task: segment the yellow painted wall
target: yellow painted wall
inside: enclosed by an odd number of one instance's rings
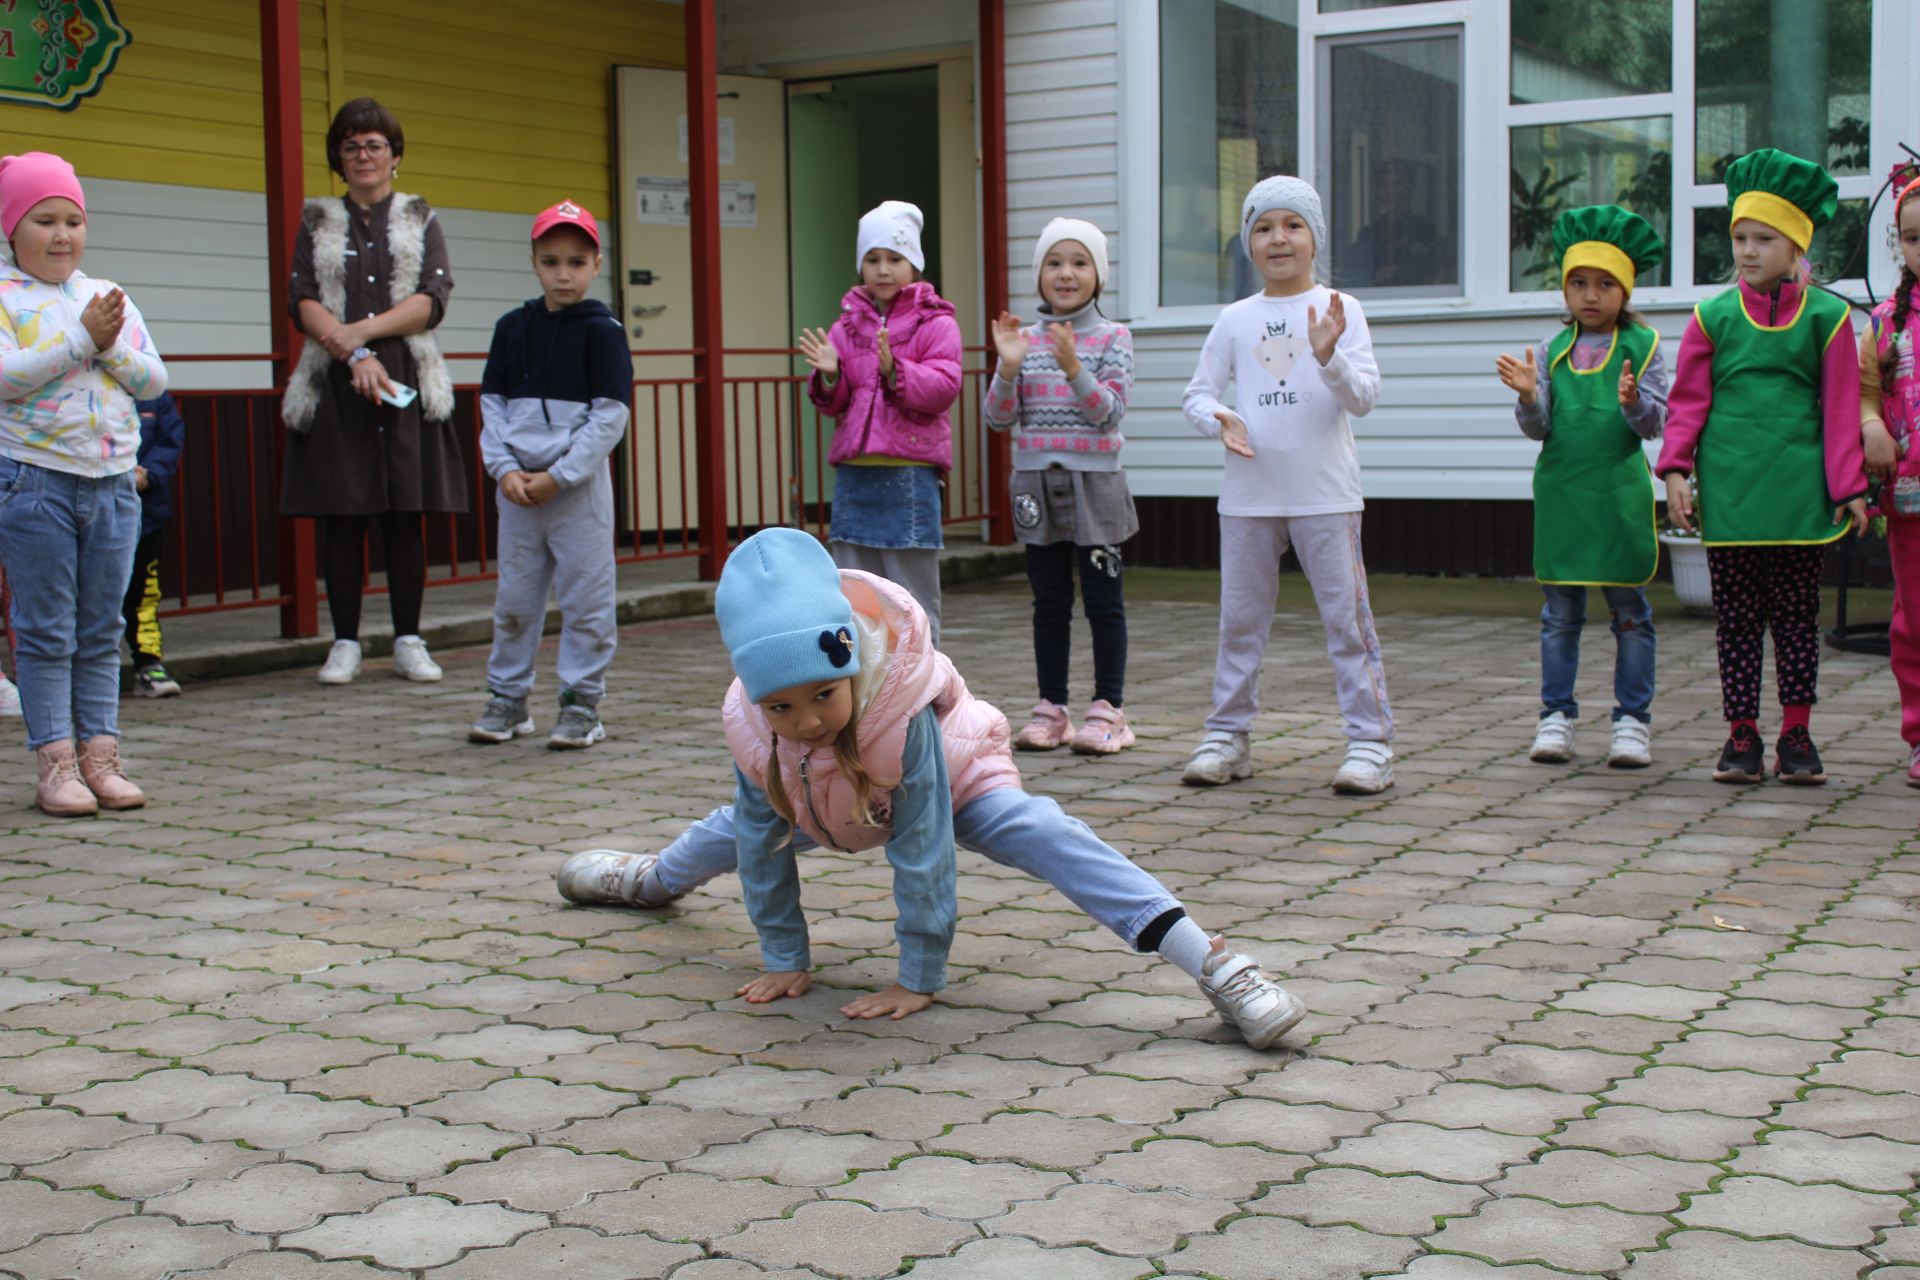
[[[301,0],[302,117],[308,195],[344,189],[324,163],[324,134],[333,110],[347,97],[374,96],[396,113],[405,128],[407,147],[399,187],[447,207],[530,213],[565,195],[603,214],[611,208],[611,68],[618,64],[678,67],[683,63],[682,9],[656,0],[409,0],[402,6],[374,0]],[[57,150],[86,176],[258,192],[263,187],[258,0],[116,0],[115,10],[133,38],[99,92],[69,112],[0,102],[0,148]]]

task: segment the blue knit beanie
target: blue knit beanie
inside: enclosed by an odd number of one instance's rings
[[[736,674],[742,681],[748,701],[757,702],[769,694],[798,685],[857,675],[858,637],[849,600],[841,593],[839,572],[828,552],[815,537],[796,528],[767,528],[744,541],[728,558],[715,593],[715,613]]]

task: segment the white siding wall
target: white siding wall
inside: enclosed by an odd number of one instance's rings
[[[915,51],[971,46],[975,39],[976,7],[964,0],[891,0],[883,5],[863,0],[719,0],[719,65],[723,71],[755,72],[812,64],[848,62]]]
[[[1373,414],[1355,424],[1366,494],[1372,498],[1527,498],[1537,446],[1520,435],[1512,420],[1512,400],[1493,374],[1493,355],[1537,342],[1556,325],[1553,315],[1462,315],[1456,318],[1370,321],[1384,381],[1382,399]],[[1016,308],[1032,306],[1031,256],[1033,241],[1048,218],[1062,213],[1089,218],[1106,230],[1114,269],[1129,250],[1120,223],[1119,0],[1007,0],[1010,287]],[[1193,432],[1179,411],[1180,395],[1195,366],[1206,329],[1135,325],[1136,385],[1126,424],[1125,464],[1134,493],[1149,496],[1215,496],[1221,464],[1220,445]],[[1665,336],[1669,364],[1688,309],[1648,317]],[[1128,301],[1114,288],[1104,299],[1108,314],[1128,316]]]
[[[259,194],[109,180],[89,180],[90,242],[85,269],[123,285],[142,311],[163,354],[258,354],[270,351],[265,201]],[[485,352],[497,317],[539,291],[527,258],[529,219],[519,215],[456,209],[439,209],[457,281],[452,303],[437,336],[448,352]],[[185,388],[265,386],[270,380],[264,363],[221,364],[178,363],[169,370],[174,385]],[[478,382],[480,363],[456,362],[455,381]],[[593,295],[615,306],[610,278],[604,269]]]

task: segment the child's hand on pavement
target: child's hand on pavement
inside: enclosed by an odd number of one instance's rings
[[[805,971],[766,972],[736,990],[736,995],[743,997],[749,1003],[768,1003],[784,997],[799,998],[809,990],[811,983],[810,974]]]
[[[864,994],[842,1006],[841,1013],[849,1018],[863,1020],[885,1017],[898,1020],[931,1006],[933,999],[931,994],[912,991],[896,982],[881,992]]]
[[[1255,455],[1249,440],[1248,431],[1244,422],[1238,415],[1225,411],[1218,411],[1213,415],[1221,425],[1220,439],[1227,451],[1252,459]]]
[[[1522,404],[1531,405],[1537,402],[1538,374],[1533,350],[1530,346],[1524,353],[1524,362],[1504,353],[1496,358],[1496,369],[1503,383],[1516,394]]]

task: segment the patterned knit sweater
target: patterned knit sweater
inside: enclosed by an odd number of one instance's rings
[[[1120,429],[1131,389],[1133,357],[1129,330],[1099,314],[1093,302],[1078,311],[1057,317],[1042,311],[1040,322],[1025,330],[1031,342],[1016,381],[1008,382],[996,372],[987,391],[984,418],[990,428],[1014,430],[1014,470],[1037,471],[1056,465],[1075,471],[1119,471],[1123,438]],[[1059,366],[1046,325],[1069,322],[1074,328],[1081,372],[1069,381]]]

